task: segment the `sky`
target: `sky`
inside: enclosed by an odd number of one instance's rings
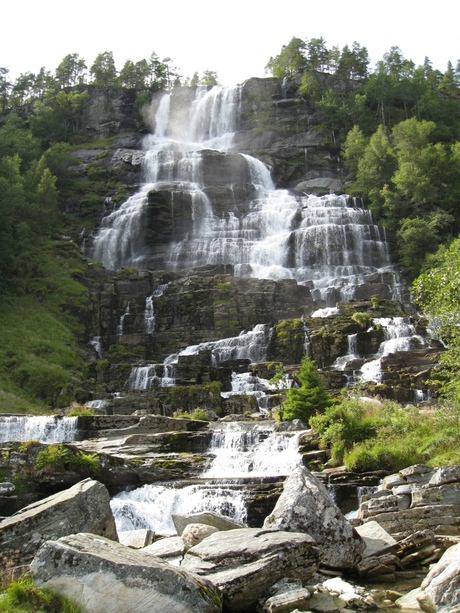
[[[53,73],[63,58],[70,53],[77,53],[90,67],[98,53],[112,51],[118,71],[127,59],[134,62],[149,58],[154,50],[161,59],[169,57],[183,78],[209,70],[217,72],[220,82],[225,85],[235,85],[249,78],[266,76],[264,69],[271,56],[276,56],[294,35],[302,40],[323,37],[327,47],[350,45],[355,41],[367,48],[372,68],[393,45],[399,47],[404,57],[420,65],[427,55],[435,68],[444,72],[449,60],[455,65],[460,58],[460,3],[456,0],[441,0],[428,4],[415,0],[385,0],[379,3],[368,0],[286,0],[279,2],[264,0],[233,0],[225,2],[214,0],[138,0],[132,3],[110,0],[75,0],[69,3],[58,0],[23,0],[4,2],[0,12],[3,27],[0,38],[0,66],[9,68],[13,80],[22,72],[37,73],[42,66]]]

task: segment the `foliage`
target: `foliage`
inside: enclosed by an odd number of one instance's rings
[[[313,360],[306,356],[302,361],[299,371],[296,376],[301,386],[297,387],[293,387],[287,390],[287,398],[282,408],[282,420],[302,419],[306,424],[310,418],[317,412],[323,412],[332,402],[331,398],[326,391],[324,384]]]
[[[365,312],[354,312],[351,317],[352,320],[356,323],[362,328],[364,329],[369,327],[373,322],[373,318],[372,317],[369,313]]]
[[[460,360],[460,329],[459,325],[460,315],[460,239],[456,238],[447,249],[441,248],[436,255],[430,261],[430,266],[427,271],[416,279],[413,285],[415,301],[429,320],[433,331],[447,346],[446,351],[441,354],[440,359],[445,368],[443,375],[444,379],[439,382],[443,392],[452,398],[452,402],[457,403],[460,397],[460,371],[458,367]]]
[[[35,462],[35,469],[49,472],[56,471],[62,471],[68,469],[74,469],[85,474],[95,474],[99,468],[99,459],[97,454],[89,454],[79,451],[73,455],[62,443],[58,444],[53,443],[38,452]]]
[[[69,600],[46,588],[40,588],[34,585],[33,580],[27,575],[17,581],[11,582],[4,593],[0,595],[0,612],[7,613],[80,613],[80,608]]]
[[[173,417],[183,419],[190,419],[206,421],[211,421],[211,419],[208,410],[198,407],[191,412],[179,411],[174,412]]]
[[[35,468],[38,470],[63,470],[69,455],[68,449],[67,451],[62,444],[49,444],[46,448],[41,450],[37,455],[35,463]]]
[[[79,405],[76,403],[72,403],[70,410],[67,412],[67,416],[71,417],[82,416],[94,416],[94,410],[90,407]]]

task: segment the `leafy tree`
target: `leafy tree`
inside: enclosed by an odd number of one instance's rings
[[[83,84],[85,80],[85,73],[87,66],[84,59],[80,57],[77,53],[69,54],[65,56],[56,69],[55,76],[56,81],[60,87],[70,87]]]
[[[201,78],[200,83],[201,85],[210,86],[214,86],[219,85],[218,76],[217,72],[208,70],[206,70]]]
[[[20,106],[24,104],[32,97],[34,88],[35,76],[32,72],[28,72],[26,73],[21,73],[17,79],[14,84],[11,91],[11,100],[14,106]]]
[[[8,78],[9,69],[4,67],[0,67],[0,97],[1,111],[3,114],[6,110],[8,103],[10,90],[12,85]]]
[[[144,89],[148,87],[150,73],[151,69],[147,60],[143,59],[138,62],[134,63],[130,60],[127,60],[120,72],[119,79],[120,84],[124,87],[136,89]]]
[[[353,79],[363,79],[367,76],[369,61],[367,49],[356,42],[354,42],[351,50],[347,44],[343,47],[338,64],[336,74],[342,78]]]
[[[369,142],[369,138],[365,136],[360,128],[356,124],[348,133],[342,150],[342,154],[349,169],[353,174],[357,173],[359,160],[363,157],[365,149]]]
[[[307,61],[304,54],[306,47],[305,42],[298,38],[293,37],[287,45],[283,46],[280,53],[276,57],[271,57],[266,67],[266,72],[271,73],[273,77],[282,78],[286,77],[291,78],[300,73],[307,67]]]
[[[116,86],[117,72],[113,56],[113,52],[104,52],[97,55],[90,69],[90,74],[92,75],[94,84],[103,87],[111,87]]]
[[[0,132],[0,158],[4,156],[10,156],[19,155],[22,170],[24,170],[32,161],[40,156],[41,152],[40,143],[38,139],[33,136],[31,131],[27,127],[25,121],[17,115],[12,113],[8,117],[3,127]]]
[[[323,382],[317,370],[315,362],[306,356],[302,361],[297,377],[301,386],[294,388],[290,388],[287,392],[287,397],[282,410],[282,416],[283,420],[301,419],[306,423],[314,415],[319,412],[323,412],[332,402],[331,398],[327,392]]]
[[[357,185],[359,193],[364,197],[368,198],[370,203],[370,207],[379,217],[382,211],[383,202],[382,191],[383,186],[389,183],[396,167],[396,159],[384,127],[380,125],[374,134],[370,137],[368,145],[365,147],[364,152],[358,163],[357,178]]]
[[[419,274],[426,255],[435,252],[439,243],[439,235],[435,226],[426,219],[419,217],[409,218],[403,220],[397,233],[399,262],[404,271],[413,279]]]
[[[307,42],[306,47],[307,64],[311,69],[322,73],[328,66],[329,60],[329,53],[325,44],[325,40],[322,38],[313,38]]]

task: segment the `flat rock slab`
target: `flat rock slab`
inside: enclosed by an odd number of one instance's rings
[[[222,609],[220,591],[205,579],[196,577],[185,571],[180,570],[153,556],[92,534],[77,534],[46,542],[37,553],[31,565],[31,571],[37,585],[51,589],[76,602],[85,613],[126,613],[130,611],[140,613],[220,613]]]
[[[282,578],[288,576],[307,582],[317,570],[320,552],[312,538],[308,534],[283,532],[276,530],[265,530],[254,527],[214,533],[186,553],[181,568],[207,578],[223,591],[225,611],[252,612],[258,600],[268,595],[271,586]]]
[[[363,553],[363,558],[377,555],[380,551],[385,550],[389,547],[396,545],[397,541],[376,521],[370,521],[355,527],[356,530],[363,540],[364,540],[366,547]]]
[[[210,512],[205,512],[190,514],[173,514],[172,517],[173,522],[178,534],[181,535],[187,525],[196,523],[209,525],[221,531],[242,528],[244,527],[242,523],[215,512],[209,511]]]
[[[88,478],[63,491],[41,500],[25,507],[10,517],[0,522],[0,548],[4,554],[9,555],[18,552],[23,563],[29,562],[43,543],[48,540],[56,539],[77,532],[88,530],[95,534],[107,537],[113,540],[118,541],[115,523],[110,506],[110,496],[108,490],[102,483]]]

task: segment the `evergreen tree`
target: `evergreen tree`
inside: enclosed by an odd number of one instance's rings
[[[290,388],[287,392],[287,398],[283,406],[282,413],[283,420],[302,419],[306,424],[312,416],[319,412],[323,412],[327,406],[331,405],[332,401],[318,372],[315,362],[306,356],[302,361],[297,377],[301,386]]]

